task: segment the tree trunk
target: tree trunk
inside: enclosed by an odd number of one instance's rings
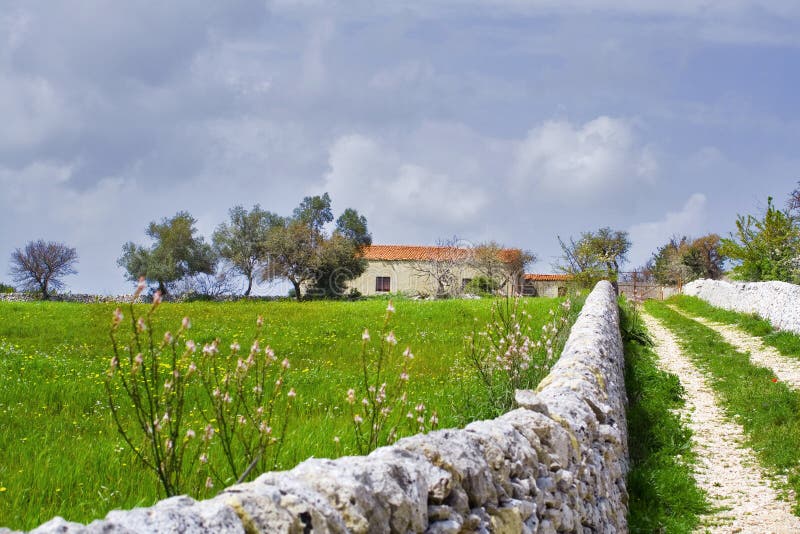
[[[252,276],[248,276],[248,285],[244,293],[245,298],[246,297],[249,296],[251,291],[252,285]]]
[[[158,283],[158,290],[162,293],[162,297],[167,295],[168,293],[166,286],[164,282],[159,280]]]
[[[297,281],[290,279],[290,280],[294,287],[295,291],[295,295],[296,299],[298,302],[302,301],[301,288],[300,283]]]

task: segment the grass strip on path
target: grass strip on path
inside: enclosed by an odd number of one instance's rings
[[[620,313],[625,352],[625,382],[629,402],[627,414],[631,466],[628,474],[629,508],[628,524],[631,532],[666,532],[675,533],[692,532],[699,522],[698,515],[707,511],[708,505],[703,492],[697,487],[691,468],[694,457],[691,448],[691,432],[682,422],[676,410],[683,405],[683,389],[676,375],[661,371],[656,364],[657,358],[651,348],[652,344],[637,313],[625,302],[621,302]]]
[[[704,317],[718,322],[737,326],[751,335],[761,338],[766,345],[776,348],[781,354],[795,358],[800,359],[800,336],[792,332],[775,330],[770,322],[754,314],[747,314],[718,308],[697,297],[682,295],[678,295],[671,298],[666,302],[676,305],[688,313]]]
[[[645,304],[646,310],[658,319],[678,337],[680,345],[686,355],[710,378],[709,383],[713,388],[726,414],[742,426],[747,440],[746,445],[753,449],[761,463],[770,473],[787,476],[788,485],[796,494],[800,493],[800,406],[800,393],[792,390],[785,384],[776,380],[771,370],[752,365],[747,354],[739,352],[723,340],[719,333],[670,309],[663,303],[650,301]]]

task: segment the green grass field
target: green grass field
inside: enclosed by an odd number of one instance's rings
[[[154,475],[143,468],[119,438],[106,404],[104,377],[112,355],[109,331],[114,304],[7,303],[0,303],[0,521],[2,527],[31,528],[59,514],[69,520],[85,522],[104,516],[111,509],[153,504],[159,490]],[[357,302],[258,302],[163,304],[154,319],[154,331],[176,330],[183,316],[192,317],[191,337],[200,345],[219,337],[224,348],[235,340],[249,347],[258,314],[264,317],[263,341],[273,347],[279,360],[287,358],[292,362],[288,383],[298,391],[293,418],[279,466],[286,469],[309,457],[334,457],[355,452],[351,447],[334,443],[333,436],[346,434],[351,428],[346,391],[357,384],[362,330],[379,331],[387,301],[369,300]],[[410,398],[439,413],[439,427],[461,426],[470,420],[491,416],[494,408],[472,370],[460,359],[465,336],[490,317],[491,300],[426,302],[398,300],[392,323],[400,347],[410,346],[416,356],[411,367]],[[549,310],[560,302],[554,299],[526,299],[523,304],[539,325],[546,322]]]

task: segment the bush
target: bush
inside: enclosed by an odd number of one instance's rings
[[[474,278],[464,287],[464,292],[469,294],[490,295],[495,293],[499,288],[499,283],[494,279],[482,276]]]
[[[17,291],[16,290],[13,286],[2,283],[0,283],[0,294],[7,294],[14,293]]]

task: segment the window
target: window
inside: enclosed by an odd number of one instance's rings
[[[390,277],[386,276],[377,276],[376,279],[376,292],[388,292],[391,290],[391,286]]]
[[[471,278],[462,278],[462,282],[461,287],[463,291],[466,287],[472,280]]]

